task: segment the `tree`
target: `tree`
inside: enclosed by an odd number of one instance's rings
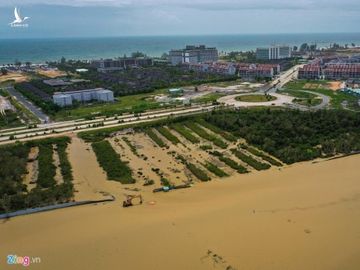
[[[307,43],[303,43],[300,47],[300,51],[303,52],[310,50],[309,49],[309,45]]]
[[[354,43],[350,44],[353,46],[351,47],[356,47],[356,44]]]
[[[66,58],[64,57],[62,57],[60,61],[61,64],[65,64],[66,62]]]
[[[22,62],[16,59],[14,65],[15,63],[15,66],[19,68],[20,66],[21,68]]]
[[[7,75],[8,73],[7,69],[3,68],[1,68],[1,74],[3,75]]]
[[[295,45],[293,48],[293,51],[297,51],[298,49],[297,45],[296,47]]]

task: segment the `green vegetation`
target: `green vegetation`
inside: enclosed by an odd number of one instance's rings
[[[241,95],[236,97],[235,100],[245,102],[265,102],[272,101],[276,100],[276,97],[269,95]]]
[[[56,185],[56,182],[54,178],[56,174],[56,166],[52,163],[54,162],[53,157],[53,145],[51,144],[42,144],[40,145],[39,146],[39,154],[38,158],[39,168],[39,172],[37,181],[37,185],[44,188],[52,187],[52,186]]]
[[[21,126],[21,124],[20,120],[15,112],[9,111],[5,111],[7,112],[3,115],[4,114],[0,114],[0,129],[3,128],[11,128]]]
[[[199,149],[200,148],[201,150],[205,150],[204,151],[213,149],[214,148],[210,145],[200,145]]]
[[[308,106],[315,106],[321,104],[322,100],[319,96],[316,95],[311,93],[298,90],[284,90],[279,93],[289,94],[290,96],[297,97],[292,101],[294,102],[301,105]]]
[[[132,177],[132,173],[130,169],[127,164],[120,160],[120,156],[112,147],[108,141],[102,141],[98,142],[92,143],[92,147],[96,155],[98,161],[100,165],[105,171],[109,180],[115,180],[120,182],[123,184],[130,184],[136,182]]]
[[[223,149],[226,149],[228,145],[223,141],[219,138],[210,134],[198,125],[193,122],[188,121],[184,123],[186,127],[187,127],[201,137],[209,141],[211,141],[216,145]]]
[[[123,141],[128,145],[132,153],[137,156],[140,156],[138,152],[137,153],[137,148],[129,141],[127,137],[122,137]]]
[[[268,165],[270,164],[262,163],[258,161],[252,157],[242,152],[235,149],[231,149],[232,153],[238,158],[252,167],[257,170],[266,170],[270,168],[272,166]]]
[[[239,173],[244,174],[244,173],[248,173],[248,170],[246,168],[239,164],[235,161],[229,158],[222,156],[220,156],[219,159],[221,161],[230,167],[235,170]]]
[[[150,128],[146,129],[145,128],[145,133],[160,147],[165,147],[167,146],[159,136]]]
[[[195,165],[187,161],[188,160],[183,157],[184,156],[178,155],[177,154],[176,159],[177,159],[181,161],[186,167],[187,169],[191,171],[194,176],[196,176],[199,180],[204,181],[210,181],[211,179],[203,170],[199,168]]]
[[[211,93],[206,95],[190,100],[195,103],[211,103],[216,102],[219,98],[224,96],[226,94],[218,93]]]
[[[211,179],[206,173],[195,165],[191,163],[187,162],[186,165],[186,166],[199,180],[204,181],[210,181]]]
[[[349,154],[360,150],[360,118],[359,114],[353,112],[341,110],[325,110],[313,112],[304,112],[291,110],[269,109],[246,109],[237,111],[219,111],[208,114],[205,118],[207,121],[229,132],[233,132],[236,136],[245,138],[248,143],[253,145],[288,164],[301,161],[310,160],[324,156],[332,156],[338,154]]]
[[[169,126],[177,132],[190,142],[195,144],[200,142],[200,140],[196,137],[187,129],[182,125],[178,123],[176,123]]]
[[[221,177],[225,177],[229,176],[229,175],[215,165],[209,162],[206,162],[206,164],[204,164],[204,167],[211,172],[217,176],[223,178]]]
[[[348,108],[353,110],[360,111],[360,107],[358,104],[358,97],[339,91],[333,91],[327,87],[329,81],[315,81],[299,80],[295,80],[297,81],[292,81],[285,85],[286,92],[287,91],[307,90],[320,93],[330,97],[331,99],[331,104],[332,108],[337,109],[344,109],[342,104],[347,103]],[[319,86],[315,88],[309,86],[316,85]]]
[[[253,147],[243,144],[240,145],[241,148],[246,150],[252,154],[256,156],[260,157],[264,160],[275,166],[282,166],[282,163],[281,163],[268,155],[258,150]]]
[[[196,121],[202,126],[210,130],[215,133],[216,133],[220,135],[227,140],[231,142],[236,142],[237,140],[237,139],[234,135],[223,130],[207,122],[202,118],[197,118]]]
[[[180,143],[179,139],[170,132],[167,128],[163,127],[159,127],[157,128],[156,128],[158,132],[171,142],[176,145],[176,144]]]
[[[73,197],[73,190],[71,166],[67,159],[66,146],[71,140],[67,137],[58,138],[33,141],[25,143],[18,143],[0,147],[0,213],[6,213],[28,208],[40,207],[58,203],[67,202]],[[23,175],[27,173],[26,167],[30,148],[37,146],[40,150],[38,159],[39,163],[39,176],[36,187],[29,191],[23,181]],[[61,172],[64,180],[63,184],[57,185],[53,180],[53,166],[51,162],[52,158],[52,149],[53,145],[57,145],[57,150],[59,154]],[[50,179],[44,179],[47,175]],[[49,164],[45,165],[45,160]]]

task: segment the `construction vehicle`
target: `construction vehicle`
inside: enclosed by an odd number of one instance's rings
[[[128,207],[133,206],[133,199],[138,198],[140,199],[139,204],[142,204],[143,203],[143,199],[141,195],[140,194],[138,195],[130,195],[126,194],[125,196],[125,200],[123,202],[123,207]]]

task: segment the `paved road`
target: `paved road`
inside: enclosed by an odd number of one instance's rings
[[[5,89],[14,97],[25,107],[31,112],[43,123],[47,122],[49,121],[49,117],[45,114],[37,107],[29,101],[20,93],[11,86],[12,87],[6,87]]]

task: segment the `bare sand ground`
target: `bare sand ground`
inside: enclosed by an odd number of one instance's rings
[[[243,175],[235,175],[227,179],[197,184],[190,189],[158,194],[144,192],[145,204],[126,209],[122,208],[120,200],[110,203],[77,207],[15,218],[0,223],[0,269],[23,269],[23,267],[7,267],[5,260],[7,254],[38,256],[42,260],[40,264],[32,265],[30,269],[49,269],[53,270],[74,269],[98,270],[103,269],[151,270],[218,269],[247,269],[326,270],[337,269],[356,270],[360,268],[360,182],[358,166],[360,159],[360,155],[313,164],[303,163],[279,170],[275,169]],[[81,142],[81,146],[72,143],[70,155],[76,181],[83,181],[85,176],[91,184],[88,188],[89,193],[94,190],[105,190],[120,197],[122,190],[117,183],[108,182],[95,163],[93,152],[80,150],[87,146]],[[156,201],[151,206],[148,201]]]
[[[10,72],[6,75],[1,75],[0,78],[0,83],[3,82],[11,80],[14,80],[16,82],[21,82],[26,81],[28,80],[28,76],[21,73],[14,72]]]
[[[55,78],[65,76],[67,75],[66,72],[61,71],[57,70],[49,70],[37,69],[36,72],[41,75],[51,78]]]
[[[332,91],[337,91],[341,89],[342,82],[334,81],[335,82],[330,82],[328,85],[329,89],[334,90]]]

